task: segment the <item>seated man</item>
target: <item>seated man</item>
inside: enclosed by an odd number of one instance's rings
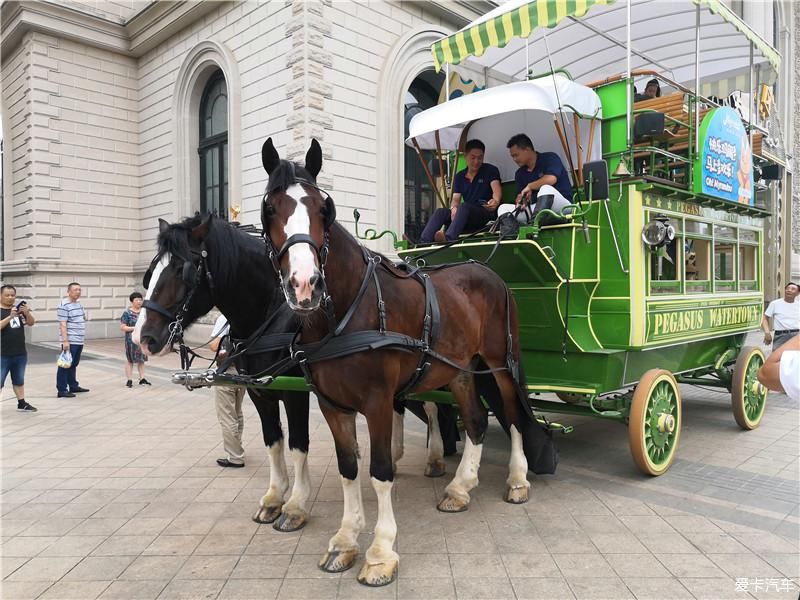
[[[460,234],[473,232],[478,230],[495,217],[502,195],[499,170],[494,166],[484,162],[485,145],[479,140],[474,139],[467,142],[465,149],[467,168],[455,174],[453,186],[453,195],[450,208],[439,208],[434,212],[421,235],[420,241],[424,243],[449,241],[457,239]],[[446,234],[439,231],[446,225]]]
[[[640,94],[634,90],[635,94],[634,97],[634,101],[637,102],[641,101],[648,100],[661,96],[660,84],[657,79],[650,79],[647,83],[643,94]]]
[[[516,219],[523,224],[528,223],[539,210],[548,209],[560,214],[563,209],[571,204],[572,189],[566,169],[558,155],[551,152],[536,152],[530,138],[524,134],[516,134],[507,142],[511,157],[520,168],[515,172],[515,180],[517,187],[516,205],[505,204],[498,210],[498,217],[519,208]],[[533,211],[526,207],[532,198],[536,199]]]

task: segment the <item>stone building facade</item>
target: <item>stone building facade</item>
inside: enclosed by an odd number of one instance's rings
[[[265,179],[260,158],[261,143],[270,135],[282,153],[294,159],[303,155],[312,136],[322,143],[325,160],[320,182],[336,198],[339,218],[347,224],[358,207],[364,226],[402,231],[405,217],[404,106],[413,82],[432,69],[431,43],[490,10],[497,3],[486,0],[366,1],[317,0],[215,1],[60,0],[56,1],[9,1],[1,6],[3,172],[2,278],[17,285],[19,294],[31,300],[40,322],[31,332],[34,340],[51,341],[56,338],[55,309],[69,281],[80,281],[89,318],[89,337],[119,336],[118,319],[153,255],[158,217],[172,222],[203,208],[241,208],[240,222],[257,223]],[[209,86],[220,77],[225,91],[224,142],[213,131],[206,137],[199,119],[209,104]],[[215,182],[214,144],[222,144],[228,182]],[[198,152],[210,159],[203,171]],[[797,5],[789,29],[799,20]],[[213,196],[225,188],[225,202]]]
[[[326,161],[320,183],[337,197],[340,218],[347,222],[357,206],[366,225],[403,229],[403,97],[414,77],[432,66],[429,44],[494,7],[490,2],[359,2],[280,0],[268,2],[96,2],[71,0],[56,2],[7,2],[2,5],[3,199],[3,280],[17,284],[19,295],[32,299],[40,321],[32,331],[34,341],[55,339],[55,309],[69,281],[81,282],[89,320],[88,337],[118,336],[118,319],[153,255],[158,217],[173,222],[200,209],[201,177],[198,156],[198,116],[205,83],[221,70],[227,93],[227,198],[241,209],[240,222],[257,223],[265,179],[260,158],[261,143],[270,135],[284,155],[302,157],[311,136],[321,141]]]

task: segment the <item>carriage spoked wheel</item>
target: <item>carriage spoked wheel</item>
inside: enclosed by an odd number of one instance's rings
[[[651,369],[644,374],[634,390],[629,416],[629,443],[632,456],[639,469],[648,475],[657,476],[667,471],[673,460],[680,436],[681,422],[681,400],[678,385],[671,372],[661,369]]]
[[[759,426],[765,410],[768,391],[757,379],[757,373],[759,369],[765,362],[765,357],[760,348],[752,346],[745,346],[740,352],[734,365],[731,386],[731,399],[734,416],[737,423],[742,429],[751,430]]]

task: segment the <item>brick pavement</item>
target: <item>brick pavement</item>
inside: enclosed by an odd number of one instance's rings
[[[626,429],[615,423],[563,416],[562,420],[576,425],[574,433],[558,439],[562,459],[556,476],[534,477],[530,503],[515,507],[502,502],[508,447],[503,432],[494,423],[488,435],[480,477],[469,512],[453,515],[438,513],[434,503],[449,479],[424,478],[425,429],[414,417],[407,419],[406,448],[394,490],[401,566],[397,581],[385,588],[367,589],[355,582],[357,569],[336,576],[321,572],[315,565],[340,521],[342,503],[332,439],[317,409],[312,407],[310,467],[314,489],[310,523],[300,532],[285,534],[249,520],[267,483],[268,466],[254,407],[245,403],[247,467],[237,470],[218,469],[213,460],[221,454],[221,440],[210,390],[188,392],[167,382],[176,357],[156,359],[149,367],[150,389],[125,389],[119,341],[90,343],[78,379],[93,391],[73,399],[55,399],[54,352],[37,353],[28,371],[27,398],[40,409],[36,414],[17,413],[9,386],[0,403],[2,422],[2,598],[80,599],[151,598],[377,598],[797,598],[800,581],[800,510],[798,506],[800,407],[784,396],[772,394],[762,426],[753,432],[740,431],[733,420],[727,394],[684,387],[684,423],[677,461],[665,476],[647,479],[637,472],[628,453]],[[367,528],[360,541],[366,550],[376,515],[375,493],[364,480]],[[447,459],[448,476],[455,472],[457,458]],[[360,440],[367,440],[365,424],[360,420]]]

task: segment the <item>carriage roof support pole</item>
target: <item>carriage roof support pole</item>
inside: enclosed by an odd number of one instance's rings
[[[530,77],[530,72],[529,49],[529,37],[525,37],[525,63],[526,61],[525,75],[523,80],[527,81]]]
[[[700,69],[700,22],[701,16],[699,3],[696,8],[695,54],[695,87],[694,91],[695,95],[694,109],[695,113],[695,128],[694,135],[695,157],[700,153],[699,144],[700,143],[699,136],[699,113],[698,98],[700,93],[699,89]]]
[[[446,175],[444,169],[444,164],[443,164],[439,130],[437,129],[435,132],[435,139],[437,156],[439,168],[439,176],[442,181],[442,187],[443,193],[447,194],[448,190],[447,189]],[[448,195],[447,200],[451,202],[452,197]]]
[[[444,208],[448,208],[441,196],[439,188],[438,188],[425,160],[421,150],[415,138],[412,138],[412,142],[416,151],[421,164],[435,195]]]
[[[577,113],[573,113],[573,120],[575,131],[575,135],[576,143],[578,168],[576,178],[578,185],[583,186],[583,176],[582,172],[583,164],[583,155],[581,146],[580,123],[580,119]]]
[[[554,116],[554,123],[568,161],[570,169],[574,175],[575,170],[571,154],[568,145],[565,134],[558,119]]]
[[[626,87],[626,146],[629,150],[631,146],[631,113],[632,109],[631,86],[632,82],[630,81],[631,75],[631,10],[631,4],[633,0],[627,0],[626,7],[626,20],[627,24],[626,31],[626,78],[628,81]]]
[[[592,118],[590,122],[590,126],[588,142],[588,147],[586,151],[586,161],[589,162],[591,158],[591,152],[593,145],[593,141],[595,129],[596,124],[597,120],[596,118]]]
[[[749,142],[751,154],[753,150],[753,113],[754,101],[758,98],[757,90],[754,90],[753,83],[754,53],[754,45],[752,41],[750,42],[749,57],[748,86],[749,92],[748,122]]]

